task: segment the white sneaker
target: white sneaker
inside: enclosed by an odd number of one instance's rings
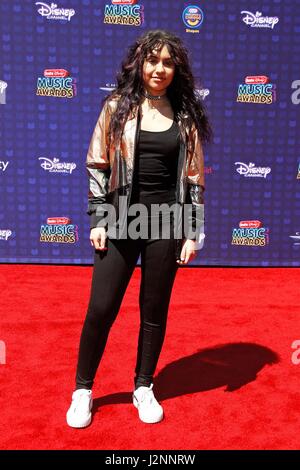
[[[154,384],[151,384],[150,387],[141,386],[134,391],[133,396],[133,402],[134,406],[138,409],[139,417],[144,423],[155,423],[160,422],[163,418],[163,409],[161,405],[156,400],[152,390]]]
[[[82,428],[87,426],[91,423],[91,419],[92,413],[91,413],[93,401],[92,396],[92,391],[85,389],[79,389],[74,391],[72,395],[72,402],[70,407],[66,415],[67,424],[71,427],[78,428]]]

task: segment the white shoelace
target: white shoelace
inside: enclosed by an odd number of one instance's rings
[[[82,400],[82,398],[87,398],[89,400],[89,396],[88,395],[84,393],[79,393],[81,394],[76,394],[75,398],[73,399],[74,401],[74,413],[77,409],[78,406],[79,408],[80,403]],[[89,403],[89,402],[88,400],[87,404],[87,408]]]
[[[135,394],[135,396],[136,400],[140,403],[145,402],[147,401],[150,405],[154,400],[154,395],[152,391],[153,385],[152,383],[151,386],[147,389],[143,390],[143,392],[139,400]]]

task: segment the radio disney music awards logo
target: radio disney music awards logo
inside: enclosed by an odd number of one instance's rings
[[[0,229],[0,240],[2,240],[7,241],[10,237],[12,235],[12,231],[8,229]]]
[[[296,90],[292,93],[291,98],[292,103],[296,105],[300,104],[300,80],[294,80],[292,83],[291,88]],[[1,87],[1,82],[0,85]]]
[[[269,228],[263,227],[261,221],[255,220],[250,220],[248,221],[240,221],[239,228],[233,228],[231,245],[254,246],[261,247],[266,246],[269,242]]]
[[[42,2],[37,2],[34,4],[38,6],[38,12],[41,16],[45,17],[49,20],[61,20],[70,21],[73,16],[75,15],[75,9],[58,8],[57,9],[58,5],[52,2],[50,6],[46,3]]]
[[[144,22],[144,5],[137,4],[137,0],[111,0],[111,4],[106,4],[104,11],[104,23],[107,24],[125,25],[134,26],[141,26]]]
[[[6,81],[0,80],[0,104],[6,104],[6,89],[8,85]]]
[[[204,15],[202,10],[201,10],[199,6],[194,5],[190,5],[183,9],[182,18],[183,22],[187,28],[186,27],[186,32],[193,33],[199,33],[199,28],[202,24],[204,19]]]
[[[251,12],[247,11],[241,11],[241,14],[244,15],[242,19],[243,22],[247,25],[251,27],[260,28],[269,28],[273,29],[275,25],[279,22],[279,18],[278,17],[274,17],[262,16],[262,13],[258,11],[257,10],[255,14]]]
[[[40,237],[40,242],[57,243],[65,243],[69,244],[74,243],[78,241],[78,226],[71,223],[71,219],[66,217],[49,217],[46,224],[41,224]]]
[[[254,163],[250,162],[248,164],[241,162],[235,162],[235,165],[237,165],[236,170],[241,176],[248,177],[259,177],[266,178],[269,173],[271,172],[271,168],[269,167],[256,167]]]
[[[75,170],[77,165],[73,162],[69,163],[65,162],[60,162],[58,158],[53,158],[53,160],[50,159],[45,157],[41,157],[37,158],[41,161],[41,166],[44,170],[49,172],[51,173],[55,173],[72,174],[73,170]]]
[[[72,77],[69,76],[69,72],[64,69],[45,69],[43,77],[38,77],[37,84],[37,88],[36,95],[41,96],[53,97],[62,98],[71,98],[75,97],[77,93],[76,84],[76,80]]]
[[[244,103],[267,104],[273,104],[276,100],[276,85],[269,82],[269,78],[266,76],[246,76],[244,84],[238,84],[238,91],[237,102]]]

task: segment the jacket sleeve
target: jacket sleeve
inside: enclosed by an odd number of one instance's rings
[[[200,249],[203,247],[205,235],[204,230],[204,193],[205,189],[204,174],[204,158],[202,144],[197,130],[194,125],[191,130],[191,136],[189,148],[187,179],[187,194],[186,203],[190,204],[188,213],[189,227],[189,231],[186,238],[192,239],[197,242],[196,248]]]
[[[104,220],[103,220],[106,214],[105,207],[106,197],[108,190],[108,183],[110,172],[108,134],[110,115],[109,107],[107,102],[105,102],[93,132],[87,155],[86,164],[89,182],[88,205],[87,213],[91,216],[90,223],[91,228],[105,226]]]

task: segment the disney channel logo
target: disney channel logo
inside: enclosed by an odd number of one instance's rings
[[[246,163],[240,162],[235,162],[235,165],[239,165],[236,169],[237,172],[241,175],[247,177],[261,177],[266,178],[269,173],[271,172],[271,168],[269,167],[256,167],[254,163],[251,162],[247,165]]]
[[[9,163],[9,161],[0,161],[0,171],[4,172],[6,170]]]
[[[39,6],[38,11],[38,12],[41,16],[45,17],[49,20],[61,20],[70,21],[71,19],[75,14],[75,10],[73,9],[57,8],[57,4],[53,3],[52,2],[50,6],[46,3],[40,2],[36,2],[35,5]]]
[[[293,244],[296,245],[300,245],[300,232],[296,231],[298,232],[295,232],[295,235],[290,235],[289,238],[291,238],[293,240]]]
[[[197,97],[202,100],[203,100],[210,94],[210,90],[207,88],[198,88],[195,90]]]
[[[52,160],[48,158],[44,157],[39,157],[39,160],[42,161],[41,166],[44,170],[48,171],[51,173],[65,173],[72,174],[72,170],[76,169],[76,163],[70,162],[72,163],[60,162],[58,158],[55,158]]]
[[[8,229],[3,229],[1,230],[0,228],[0,240],[2,240],[7,241],[10,236],[12,235],[12,231]]]
[[[279,18],[278,17],[274,17],[262,16],[262,13],[258,11],[257,10],[255,14],[251,12],[247,11],[241,11],[241,15],[242,14],[246,15],[241,20],[247,25],[251,27],[264,28],[269,28],[273,29],[275,25],[279,22]]]

